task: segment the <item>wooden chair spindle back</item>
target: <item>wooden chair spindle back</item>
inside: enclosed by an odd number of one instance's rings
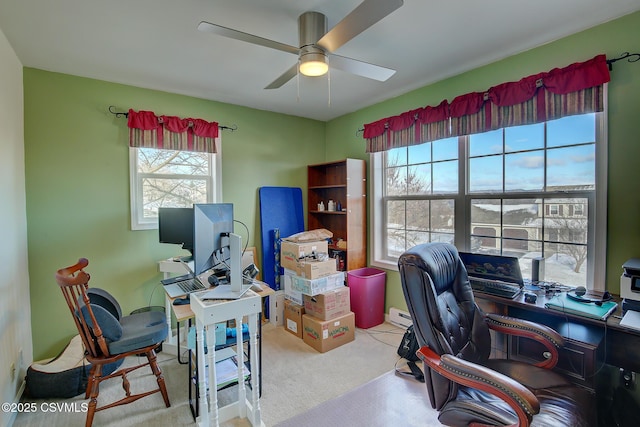
[[[109,354],[107,343],[103,335],[100,327],[91,308],[90,301],[87,291],[89,287],[88,283],[90,279],[90,275],[83,270],[88,264],[88,260],[82,257],[75,265],[58,270],[56,274],[56,280],[61,289],[71,313],[79,333],[87,350],[92,357],[108,356]],[[93,329],[88,323],[82,314],[81,299],[90,318]]]

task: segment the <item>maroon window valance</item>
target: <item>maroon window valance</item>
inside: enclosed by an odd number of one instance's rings
[[[158,116],[154,113],[149,111],[135,111],[130,109],[128,113],[129,143],[130,147],[140,147],[172,150],[216,153],[215,140],[219,133],[219,127],[217,122],[208,122],[202,119],[184,118],[173,116]]]
[[[458,96],[449,103],[445,100],[437,107],[426,107],[379,120],[364,126],[364,137],[367,141],[366,152],[374,152],[441,139],[446,137],[473,134],[505,127],[536,123],[576,114],[603,111],[603,84],[610,81],[609,69],[605,55],[598,55],[590,60],[526,77],[516,82],[507,82],[493,87],[484,92],[474,92]]]

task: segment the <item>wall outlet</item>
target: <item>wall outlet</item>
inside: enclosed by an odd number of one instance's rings
[[[10,376],[12,382],[15,378],[16,372],[16,368],[15,363],[11,363],[10,368]]]

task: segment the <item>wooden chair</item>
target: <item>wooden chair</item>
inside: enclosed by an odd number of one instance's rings
[[[95,412],[132,402],[159,391],[162,395],[167,408],[170,404],[163,375],[157,363],[155,350],[167,336],[167,328],[165,316],[160,312],[145,312],[123,317],[118,302],[106,291],[96,288],[89,288],[90,275],[83,270],[88,264],[88,259],[82,258],[74,265],[57,271],[56,280],[62,291],[84,345],[87,359],[92,364],[89,376],[85,398],[90,398],[85,426],[91,427]],[[148,365],[156,377],[158,387],[152,390],[132,395],[127,374]],[[98,407],[98,398],[100,383],[115,377],[121,377],[125,396],[120,400]],[[110,373],[110,367],[119,366],[125,357],[139,354],[146,355],[146,361],[135,366],[122,368]]]

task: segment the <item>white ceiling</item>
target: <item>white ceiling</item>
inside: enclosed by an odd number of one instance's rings
[[[546,43],[640,9],[640,0],[539,0],[535,2],[512,0],[463,0],[451,1],[405,0],[404,5],[338,49],[336,54],[395,69],[397,73],[384,83],[334,70],[330,74],[330,86],[326,77],[293,79],[279,89],[262,89],[296,62],[295,55],[198,31],[197,24],[204,20],[294,46],[298,44],[297,17],[305,11],[317,11],[326,14],[330,29],[360,4],[359,0],[0,0],[0,27],[24,66],[187,95],[321,120],[328,120],[404,93],[425,85]]]

